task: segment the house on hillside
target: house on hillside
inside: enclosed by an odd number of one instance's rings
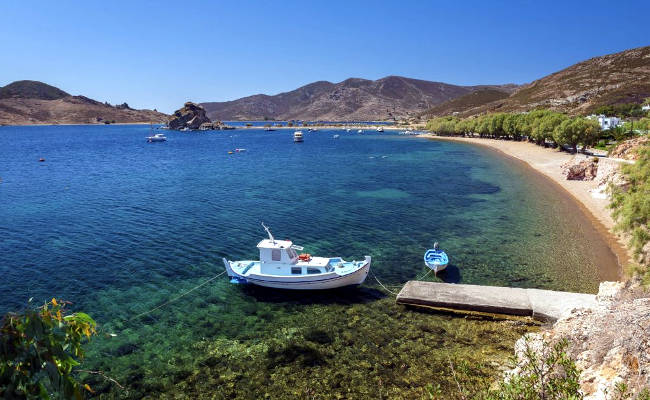
[[[591,119],[597,119],[599,123],[602,130],[608,130],[611,128],[621,126],[623,125],[623,121],[617,117],[607,117],[604,115],[591,115],[586,118]]]
[[[647,105],[643,105],[642,108],[643,111],[650,111],[650,104],[645,104]]]

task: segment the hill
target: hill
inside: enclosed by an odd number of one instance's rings
[[[457,98],[445,102],[431,108],[421,115],[425,118],[430,118],[456,114],[457,113],[466,113],[479,108],[489,103],[505,99],[509,97],[512,91],[510,91],[499,88],[482,88]]]
[[[599,106],[626,103],[641,103],[645,98],[650,97],[650,45],[617,53],[593,58],[579,63],[523,86],[507,98],[495,100],[481,106],[462,110],[461,117],[488,112],[505,111],[526,111],[537,108],[547,108],[572,114],[588,114]]]
[[[462,96],[480,88],[479,86],[463,86],[413,79],[397,76],[389,76],[376,80],[353,78],[337,83],[322,81],[315,82],[291,91],[272,96],[260,94],[226,102],[207,102],[201,104],[206,110],[209,117],[214,120],[260,120],[265,119],[288,120],[292,119],[341,121],[350,120],[388,120],[415,117],[435,105]]]
[[[103,123],[107,121],[118,123],[155,122],[163,122],[167,120],[167,115],[156,111],[131,109],[126,103],[115,106],[104,103],[82,96],[73,96],[58,88],[38,81],[17,81],[0,88],[0,124],[9,125],[52,124],[72,124]]]

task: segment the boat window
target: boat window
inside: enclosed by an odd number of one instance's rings
[[[292,259],[296,257],[297,255],[295,251],[296,250],[294,250],[290,248],[289,250],[288,248],[288,255],[290,259]]]
[[[291,269],[291,273],[301,275],[302,273],[302,268],[300,267],[292,267]]]
[[[307,268],[307,274],[318,274],[322,272],[319,269],[315,268]]]
[[[281,261],[281,251],[278,249],[272,249],[272,261]]]

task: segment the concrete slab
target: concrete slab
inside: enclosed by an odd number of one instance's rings
[[[554,321],[568,314],[575,308],[592,308],[596,303],[595,295],[545,290],[445,283],[414,281],[408,281],[398,295],[396,302],[400,304],[466,311],[470,311],[519,316],[529,316],[542,321]]]
[[[536,289],[526,289],[527,294],[532,307],[532,314],[533,318],[543,321],[555,321],[570,314],[573,309],[584,308],[590,309],[596,306],[596,296],[597,295]]]

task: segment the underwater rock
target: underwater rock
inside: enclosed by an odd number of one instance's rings
[[[332,342],[333,340],[330,334],[326,331],[318,328],[308,330],[304,335],[304,338],[308,341],[320,344],[327,344]]]
[[[139,348],[136,344],[130,343],[125,343],[117,348],[116,350],[115,348],[114,354],[117,356],[123,356],[128,355],[134,352]]]

